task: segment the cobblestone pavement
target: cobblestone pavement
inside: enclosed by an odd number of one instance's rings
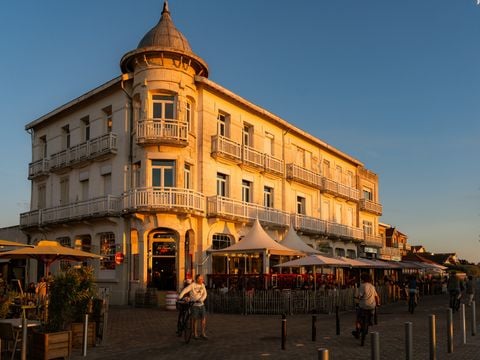
[[[330,359],[371,359],[370,337],[363,348],[351,334],[354,321],[354,311],[340,313],[340,335],[336,335],[336,323],[334,315],[321,314],[316,316],[317,340],[312,342],[312,315],[293,315],[287,317],[287,337],[285,350],[281,350],[281,316],[263,315],[242,315],[208,314],[208,340],[191,340],[189,344],[185,344],[182,338],[176,337],[176,312],[159,309],[152,309],[125,307],[111,307],[109,313],[107,337],[103,344],[88,349],[86,358],[81,356],[80,350],[74,350],[72,360],[89,359],[183,359],[276,359],[318,359],[318,348],[328,348]],[[466,306],[466,344],[463,344],[463,335],[460,312],[454,314],[454,353],[447,353],[446,317],[448,300],[446,295],[422,297],[414,315],[408,313],[406,302],[400,302],[384,306],[379,309],[378,324],[370,329],[379,333],[380,341],[380,358],[390,360],[405,359],[405,322],[412,322],[414,342],[413,359],[429,359],[429,314],[436,314],[436,323],[437,345],[436,349],[437,359],[480,359],[480,333],[473,337],[471,324],[472,310]]]

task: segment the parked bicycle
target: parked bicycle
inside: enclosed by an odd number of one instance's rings
[[[182,300],[176,300],[176,307],[179,312],[177,323],[177,336],[184,336],[185,343],[189,343],[192,335],[192,325],[193,319],[191,315],[192,305],[193,307],[193,302]]]

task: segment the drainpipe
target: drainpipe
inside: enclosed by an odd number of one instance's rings
[[[133,182],[133,134],[133,99],[131,95],[125,88],[125,82],[134,78],[132,72],[127,74],[122,74],[121,85],[122,90],[126,94],[128,101],[129,109],[128,114],[129,132],[129,154],[128,158],[129,164],[130,188]],[[128,234],[129,244],[125,247],[128,252],[127,273],[127,303],[130,303],[131,287],[131,268],[132,264],[131,251],[131,219],[129,216],[128,226],[124,226],[124,231],[127,230]]]

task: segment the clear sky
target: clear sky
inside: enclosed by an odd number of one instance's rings
[[[408,235],[412,244],[421,244],[434,252],[457,252],[462,259],[480,262],[480,140],[480,7],[475,0],[259,0],[226,1],[222,0],[170,0],[169,5],[175,25],[187,37],[194,52],[208,63],[212,80],[358,159],[380,176],[380,198],[384,211],[381,221],[395,226]],[[120,74],[119,61],[126,52],[135,48],[144,34],[158,22],[163,0],[47,0],[4,1],[0,6],[0,67],[1,71],[0,118],[2,129],[0,133],[0,226],[18,225],[20,213],[29,210],[30,186],[27,178],[31,152],[30,136],[23,130],[26,124]]]

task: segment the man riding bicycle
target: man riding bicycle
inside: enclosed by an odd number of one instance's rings
[[[377,305],[379,305],[379,297],[374,286],[371,282],[371,278],[370,274],[366,273],[361,273],[361,284],[358,290],[358,294],[356,297],[359,301],[357,310],[355,328],[352,333],[356,338],[360,338],[360,332],[362,325],[362,321],[364,321],[366,315],[369,322],[371,320],[371,316]]]
[[[205,307],[204,302],[207,296],[207,291],[204,284],[204,279],[201,274],[197,274],[194,282],[183,289],[179,294],[179,298],[181,298],[188,293],[190,299],[193,303],[192,311],[193,321],[193,327],[194,339],[199,339],[197,328],[198,319],[201,323],[201,338],[207,340],[206,329],[206,311]]]

